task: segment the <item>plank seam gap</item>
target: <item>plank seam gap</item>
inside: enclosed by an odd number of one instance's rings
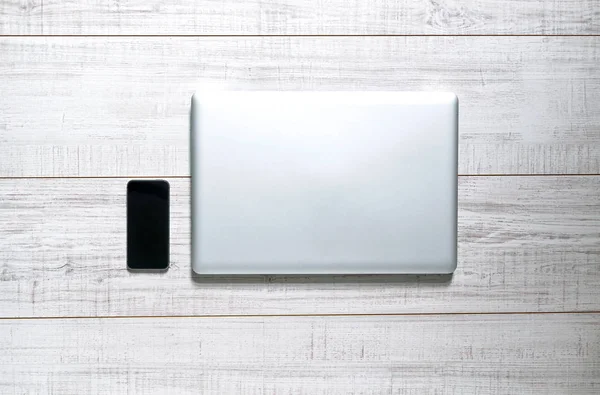
[[[31,316],[17,317],[0,317],[0,321],[17,320],[57,320],[80,319],[169,319],[178,318],[182,319],[189,318],[209,319],[218,318],[273,318],[296,317],[300,318],[305,317],[381,317],[411,317],[434,316],[487,316],[500,315],[504,316],[513,315],[571,315],[594,314],[600,314],[600,311],[592,310],[590,311],[558,311],[554,312],[550,311],[530,312],[459,312],[437,313],[368,313],[365,314],[355,313],[311,314],[249,314],[197,315],[187,315],[153,316],[149,315],[131,316],[57,316],[35,317]]]
[[[32,179],[30,180],[39,179],[153,179],[158,178],[181,179],[191,179],[191,176],[167,175],[154,175],[150,176],[146,175],[141,176],[134,175],[130,176],[10,176],[0,177],[0,180],[23,180]],[[458,177],[595,177],[600,176],[600,173],[575,173],[571,174],[458,174]]]
[[[323,38],[332,37],[332,38],[339,37],[600,37],[600,34],[365,34],[300,34],[278,35],[244,34],[146,34],[142,35],[128,34],[55,34],[50,35],[38,34],[25,35],[9,34],[2,34],[0,37],[5,38],[9,38],[14,37],[18,38],[27,37],[38,38],[42,37],[46,38],[55,37],[59,38],[72,37],[80,37],[84,38],[95,37],[100,37],[104,38],[111,37],[126,37],[130,38],[141,37],[159,38],[163,37],[167,38],[172,37],[221,38],[296,38],[308,38],[319,37]]]

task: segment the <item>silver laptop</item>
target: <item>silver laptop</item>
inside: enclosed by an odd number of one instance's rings
[[[199,274],[329,274],[395,273],[452,273],[457,265],[457,170],[458,102],[453,93],[415,92],[256,92],[223,91],[196,93],[192,100],[192,269]]]

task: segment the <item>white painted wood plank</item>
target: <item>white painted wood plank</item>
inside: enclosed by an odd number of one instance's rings
[[[393,1],[385,0],[352,1],[336,0],[277,0],[258,1],[178,0],[168,2],[156,0],[83,1],[31,0],[27,1],[3,0],[0,6],[0,34],[125,34],[129,35],[152,34],[166,35],[179,34],[229,34],[243,35],[370,34],[598,34],[600,30],[598,4],[596,0],[561,0],[557,1],[539,0],[462,0]]]
[[[0,85],[3,91],[0,97],[0,140],[2,144],[0,159],[0,176],[95,176],[188,175],[189,108],[192,93],[201,81],[227,85],[234,88],[286,90],[444,90],[457,92],[460,100],[460,174],[600,174],[600,107],[593,104],[600,102],[600,37],[541,38],[537,37],[434,37],[226,38],[99,38],[4,38],[0,40]]]
[[[394,276],[276,277],[197,277],[192,275],[190,261],[190,179],[171,179],[171,268],[165,274],[131,273],[126,270],[126,179],[0,179],[0,317],[87,316],[300,314],[389,313],[598,311],[600,305],[600,177],[459,177],[458,269],[453,276]]]
[[[356,317],[298,317],[240,318],[173,318],[30,320],[1,320],[0,326],[0,393],[126,393],[305,394],[421,394],[425,393],[488,394],[591,394],[600,389],[600,314],[552,314],[548,315],[528,315]]]

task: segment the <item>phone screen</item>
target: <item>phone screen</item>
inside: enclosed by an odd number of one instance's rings
[[[132,180],[127,183],[127,265],[129,269],[167,269],[169,264],[169,183],[163,180]]]

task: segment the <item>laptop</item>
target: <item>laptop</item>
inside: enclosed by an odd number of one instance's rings
[[[205,275],[288,274],[316,274],[453,273],[457,264],[457,174],[458,100],[454,94],[438,92],[294,92],[210,91],[196,93],[192,100],[191,143],[192,198],[192,264],[194,272]]]

